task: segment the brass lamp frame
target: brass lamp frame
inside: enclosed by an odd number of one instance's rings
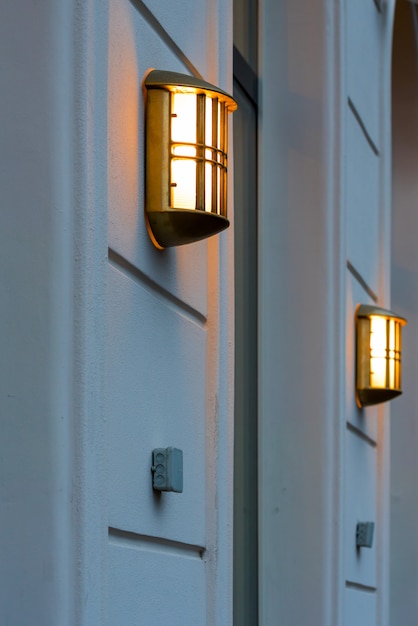
[[[160,249],[194,242],[220,232],[229,226],[227,215],[227,147],[228,126],[227,113],[236,110],[237,104],[231,96],[216,86],[194,77],[174,72],[151,70],[145,78],[144,83],[147,92],[146,111],[146,188],[145,211],[148,232],[155,246]],[[196,209],[180,208],[171,206],[171,161],[173,157],[173,146],[177,146],[171,139],[171,93],[191,93],[197,95],[197,113],[196,144],[183,144],[196,148],[196,157],[176,156],[175,159],[193,159],[196,163]],[[207,95],[221,104],[221,113],[218,120],[216,110],[213,115],[213,129],[212,146],[205,145],[205,100]],[[213,171],[212,190],[212,207],[205,210],[205,164],[209,164]],[[217,190],[219,177],[219,207],[213,198]],[[220,146],[217,145],[218,125],[220,123]],[[212,157],[208,160],[206,152],[211,152]]]
[[[356,368],[356,401],[359,408],[384,402],[399,396],[402,392],[401,381],[402,326],[407,325],[407,320],[386,309],[371,305],[358,305],[356,312],[356,335],[357,345]],[[370,345],[371,317],[379,317],[386,320],[386,345],[385,349],[386,369],[385,378],[387,384],[383,387],[373,387],[371,381],[371,350]],[[388,348],[389,326],[390,321],[395,322],[395,345],[393,350]],[[394,369],[394,384],[389,387],[389,369],[392,362]],[[394,353],[390,358],[389,352]]]

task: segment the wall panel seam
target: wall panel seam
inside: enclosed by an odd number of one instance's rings
[[[378,447],[377,446],[377,442],[370,437],[351,423],[351,422],[347,421],[346,424],[347,429],[359,438],[361,439],[369,445],[374,448]]]
[[[379,150],[368,131],[364,122],[362,118],[353,101],[348,96],[348,104],[349,108],[354,116],[359,126],[362,131],[365,138],[368,143],[374,154],[378,157],[380,156]]]
[[[201,79],[205,78],[198,72],[198,70],[172,38],[159,21],[145,4],[140,0],[131,0],[132,4],[137,10],[148,24],[173,53],[186,67],[193,75]]]
[[[113,249],[108,248],[108,259],[110,264],[121,272],[126,276],[149,291],[155,296],[166,301],[166,303],[171,305],[181,313],[197,324],[202,327],[206,326],[207,319],[205,315],[170,292],[156,282],[135,266]]]
[[[370,586],[355,582],[354,581],[346,580],[345,584],[346,588],[352,589],[365,593],[375,594],[377,590],[377,588],[373,586]]]
[[[379,13],[382,13],[382,0],[373,0],[377,10],[378,10]]]
[[[205,554],[205,547],[198,545],[186,543],[154,536],[140,534],[133,532],[127,531],[112,527],[108,528],[109,543],[122,546],[129,547],[132,549],[143,550],[164,553],[191,558],[196,558],[202,561]]]
[[[347,269],[371,298],[374,302],[378,303],[378,297],[374,291],[369,286],[363,277],[351,263],[348,259],[347,262]]]

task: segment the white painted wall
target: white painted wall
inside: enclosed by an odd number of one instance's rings
[[[177,250],[156,251],[147,237],[143,216],[144,114],[141,80],[150,67],[194,73],[230,91],[232,76],[232,15],[230,2],[142,2],[90,0],[84,3],[45,3],[32,9],[20,2],[0,9],[2,63],[0,67],[2,118],[0,136],[4,158],[0,171],[3,202],[1,235],[3,297],[0,312],[2,331],[0,407],[4,430],[0,445],[0,479],[2,546],[1,613],[4,624],[148,625],[152,623],[228,625],[232,618],[232,399],[233,307],[231,230],[212,240]],[[153,447],[179,446],[184,452],[184,494],[154,494],[151,487],[151,454]]]
[[[344,570],[345,588],[344,624],[389,624],[389,492],[390,440],[389,436],[390,404],[358,410],[354,401],[354,312],[356,304],[376,302],[380,306],[390,308],[390,162],[391,156],[390,133],[390,59],[393,4],[388,3],[382,9],[374,2],[346,2],[347,107],[345,113],[346,154],[345,197],[347,268],[346,314],[347,332],[347,367],[346,412],[347,428],[344,463],[346,500],[344,526],[345,566]],[[356,550],[355,545],[356,524],[360,521],[375,521],[375,536],[373,548]]]
[[[376,300],[382,306],[390,305],[390,63],[393,2],[382,8],[372,0],[349,0],[335,4],[324,0],[307,4],[263,2],[261,151],[260,308],[260,533],[261,624],[283,623],[357,626],[388,623],[389,481],[389,408],[359,410],[355,405],[354,382],[354,306]],[[357,521],[376,521],[375,546],[370,550],[356,551],[355,536]]]
[[[209,241],[161,252],[155,249],[148,238],[143,217],[144,187],[144,110],[141,83],[149,67],[184,72],[199,72],[205,79],[228,89],[231,85],[231,49],[225,54],[231,34],[231,8],[227,3],[187,2],[174,7],[172,3],[112,2],[109,7],[108,132],[109,271],[107,284],[104,398],[108,453],[109,597],[110,622],[122,626],[169,622],[173,624],[227,624],[231,622],[232,440],[232,402],[231,369],[232,309],[230,273],[231,232]],[[174,446],[184,450],[184,494],[156,494],[152,491],[150,469],[152,448]]]
[[[59,626],[74,624],[73,603],[73,573],[71,511],[71,471],[73,400],[71,391],[73,374],[72,279],[72,219],[71,82],[73,49],[70,6],[67,2],[28,3],[19,1],[1,4],[0,12],[0,142],[1,150],[0,183],[1,192],[0,231],[1,268],[0,341],[0,552],[1,556],[0,591],[1,622],[8,626],[19,624],[53,624]]]
[[[341,82],[344,78],[341,45],[342,18],[337,4],[324,1],[301,5],[291,2],[263,2],[262,27],[262,58],[260,244],[260,531],[261,624],[317,624],[333,626],[340,623],[339,609],[342,595],[340,540],[342,515],[341,464],[344,424],[341,419],[344,393],[343,354],[344,346],[341,328],[344,318],[343,298],[344,250],[342,243],[341,186],[341,164],[338,158],[341,147]]]
[[[2,557],[0,602],[4,624],[125,625],[160,623],[227,626],[231,623],[232,447],[232,232],[181,249],[158,252],[147,238],[143,217],[143,76],[150,66],[198,74],[226,89],[231,89],[231,3],[224,1],[89,0],[81,4],[44,2],[34,8],[18,0],[0,9],[0,82],[2,163],[0,169],[2,204],[0,232],[2,302],[0,312],[2,331],[0,406],[3,429],[0,439],[0,550]],[[354,307],[361,301],[389,305],[390,235],[390,57],[394,2],[387,2],[381,11],[373,0],[305,3],[264,1],[261,5],[260,272],[260,624],[383,625],[388,624],[388,408],[359,411],[354,405]],[[151,449],[170,444],[184,449],[184,493],[155,495],[151,489]],[[375,548],[356,553],[355,524],[361,520],[376,520]],[[402,260],[395,244],[395,273]],[[397,303],[411,290],[408,282]]]

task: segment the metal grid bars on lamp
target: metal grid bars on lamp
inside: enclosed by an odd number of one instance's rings
[[[375,306],[361,305],[356,311],[357,333],[357,383],[356,394],[357,404],[361,407],[387,401],[402,393],[401,382],[402,328],[407,322],[404,318],[398,316],[392,312]]]
[[[227,142],[228,134],[227,113],[236,109],[236,103],[230,96],[213,85],[186,75],[154,70],[144,79],[147,91],[146,118],[146,214],[149,234],[155,245],[160,248],[188,243],[213,235],[228,227],[227,210]]]

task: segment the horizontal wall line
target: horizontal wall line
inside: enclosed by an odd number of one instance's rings
[[[378,297],[375,293],[368,285],[364,279],[361,275],[354,267],[350,262],[351,261],[347,260],[347,268],[353,276],[363,288],[372,299],[377,303],[378,301]]]
[[[375,593],[377,590],[377,588],[373,586],[370,586],[355,582],[347,580],[345,584],[346,588],[355,589],[355,590],[364,592],[369,593]]]
[[[148,24],[156,33],[160,38],[194,76],[198,78],[203,79],[202,75],[200,73],[164,28],[154,15],[142,0],[131,0],[131,2]],[[165,69],[163,68],[155,68],[158,69]]]
[[[376,145],[370,135],[363,121],[352,100],[348,97],[348,105],[352,112],[362,131],[369,145],[376,156],[379,156],[379,151]]]
[[[375,440],[374,440],[362,431],[356,427],[351,423],[347,420],[346,425],[348,430],[356,435],[371,446],[375,448],[377,447],[377,444]]]
[[[185,557],[202,559],[205,549],[201,546],[194,545],[162,538],[126,531],[109,526],[108,532],[109,542],[113,544],[128,547],[143,551],[154,551],[167,554]]]
[[[195,322],[202,326],[206,324],[206,317],[199,311],[189,305],[157,283],[122,256],[109,247],[108,252],[109,263],[133,280],[162,298],[172,305]]]

